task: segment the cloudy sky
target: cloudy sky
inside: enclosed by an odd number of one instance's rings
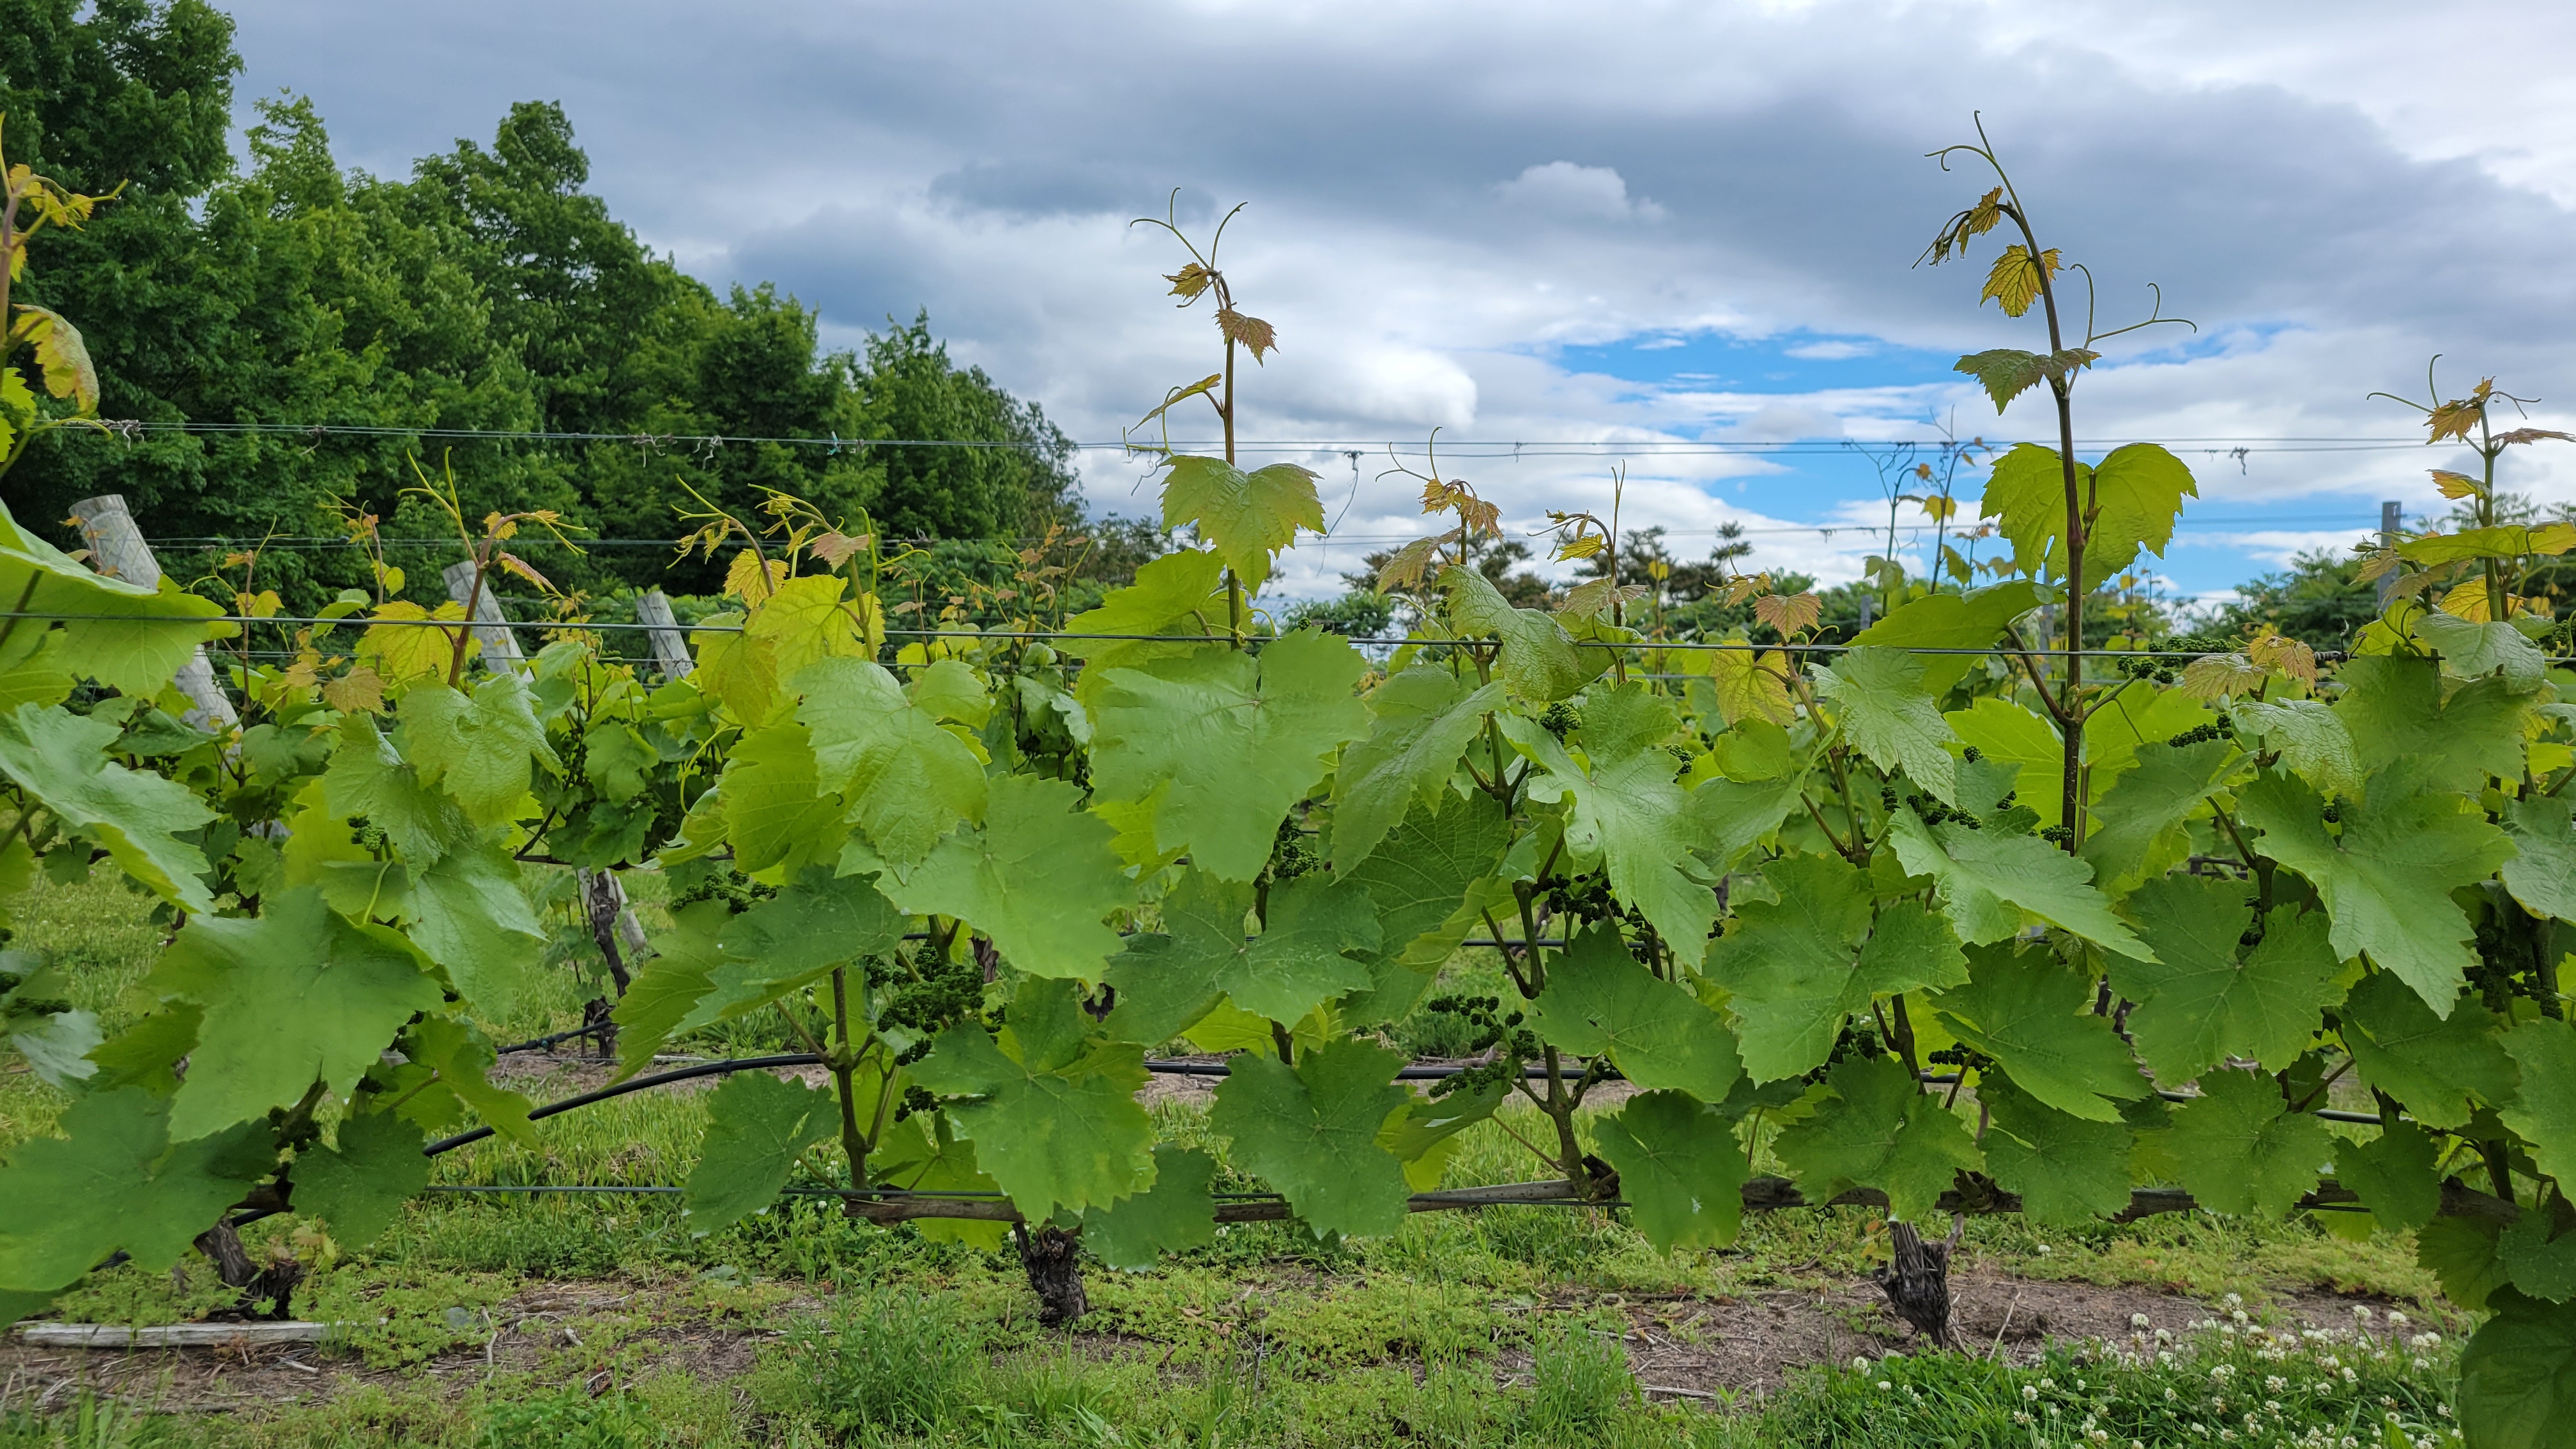
[[[246,99],[287,89],[315,97],[344,162],[384,173],[491,128],[514,99],[561,101],[594,162],[593,186],[650,243],[711,282],[772,280],[820,309],[835,346],[924,306],[950,345],[1088,442],[1112,442],[1172,384],[1213,371],[1215,330],[1204,310],[1173,311],[1158,276],[1185,259],[1167,235],[1126,225],[1177,189],[1184,228],[1202,237],[1221,207],[1245,202],[1219,257],[1244,308],[1276,324],[1281,349],[1246,380],[1242,434],[1321,472],[1334,540],[1300,549],[1291,586],[1321,589],[1369,547],[1419,532],[1387,447],[1418,468],[1424,438],[1525,527],[1550,507],[1609,509],[1613,468],[1625,465],[1624,523],[1665,525],[1685,556],[1737,521],[1765,564],[1848,578],[1884,535],[1887,444],[2054,436],[2043,393],[2002,415],[1948,365],[1964,350],[2046,344],[2038,328],[1975,305],[1992,239],[1965,266],[1912,265],[1943,219],[1991,184],[1973,157],[1945,172],[1923,154],[1986,126],[2049,245],[2091,268],[2104,330],[2143,316],[2155,282],[2168,312],[2197,322],[2119,338],[2077,392],[2079,440],[2166,440],[2194,467],[2202,491],[2161,570],[2179,592],[2200,595],[2375,526],[2382,498],[2438,513],[2426,469],[2461,461],[2411,445],[2412,414],[2367,392],[2422,394],[2432,353],[2446,394],[2493,373],[2546,423],[2573,427],[2576,207],[2576,13],[2525,5],[2061,3],[2045,6],[1855,0],[1573,4],[1166,0],[918,5],[782,0],[738,10],[660,0],[454,0],[434,7],[236,0]],[[1149,507],[1139,468],[1108,448],[1084,454],[1088,495],[1114,512]],[[2547,500],[2576,500],[2576,451],[2518,450],[2508,479]],[[1905,505],[1898,542],[1922,557],[1921,513]]]

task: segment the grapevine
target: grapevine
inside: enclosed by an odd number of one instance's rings
[[[1817,600],[1747,574],[1720,583],[1768,632],[1702,637],[1627,614],[1616,563],[1551,609],[1515,606],[1472,561],[1501,515],[1463,479],[1416,473],[1429,529],[1379,576],[1415,625],[1386,649],[1269,622],[1281,556],[1325,524],[1312,473],[1151,446],[1165,524],[1189,538],[1089,612],[980,630],[881,599],[881,531],[778,494],[756,516],[694,515],[691,548],[727,562],[727,609],[689,628],[689,667],[663,678],[611,657],[568,599],[524,660],[488,648],[470,602],[503,570],[544,587],[507,544],[550,514],[465,519],[433,483],[474,572],[467,604],[410,602],[393,576],[297,626],[291,664],[225,663],[238,721],[196,715],[172,682],[203,650],[275,615],[97,575],[0,510],[0,906],[56,861],[110,859],[173,923],[141,1020],[106,1041],[30,942],[0,955],[6,1033],[71,1107],[0,1167],[0,1309],[24,1317],[108,1260],[164,1268],[242,1213],[292,1211],[352,1249],[383,1232],[440,1151],[551,1116],[489,1078],[548,872],[664,871],[671,907],[612,1010],[623,1078],[696,1029],[786,1008],[828,1088],[740,1070],[717,1090],[685,1205],[707,1232],[799,1191],[838,1193],[851,1215],[1022,1250],[1058,1317],[1080,1309],[1073,1246],[1128,1268],[1209,1242],[1218,1223],[1292,1217],[1314,1233],[1387,1234],[1418,1208],[1529,1199],[1619,1205],[1659,1250],[1725,1246],[1748,1207],[1864,1201],[1904,1229],[1890,1291],[1937,1342],[1947,1333],[1939,1232],[1971,1210],[2073,1224],[2180,1207],[2262,1218],[2336,1205],[2415,1240],[2455,1301],[2489,1315],[2464,1356],[2460,1414],[2473,1449],[2543,1443],[2576,1415],[2576,1045],[2560,975],[2576,939],[2576,712],[2562,629],[2521,586],[2537,562],[2576,550],[2576,525],[2496,523],[2382,539],[2366,566],[2393,581],[2383,613],[2333,657],[2275,635],[2189,641],[2188,656],[2099,649],[2085,622],[2099,583],[2165,548],[2194,479],[2160,446],[2075,456],[2072,395],[2109,337],[2060,316],[2063,266],[1984,142],[1941,154],[1992,168],[1995,184],[1940,231],[1936,263],[2002,232],[1983,296],[2047,324],[2047,348],[1962,358],[2001,408],[2044,385],[2060,441],[2001,452],[1979,517],[2009,548],[1964,592],[1881,561],[1883,616],[1844,644],[1819,639]],[[96,404],[72,322],[17,306],[0,369],[0,462]],[[1169,393],[1136,431],[1204,402],[1233,437],[1238,388],[1278,342],[1205,246],[1188,248],[1171,294],[1214,303],[1221,367]],[[1136,1093],[1167,1042],[1228,1056],[1206,1125],[1230,1167],[1276,1196],[1219,1199],[1212,1152],[1160,1140]],[[2421,404],[2431,441],[2472,445],[2483,472],[2436,475],[2461,498],[2491,499],[2499,459],[2562,435],[2489,424],[2517,401],[2491,384]],[[1531,1182],[1439,1193],[1446,1144],[1518,1094]],[[1418,1013],[1450,1017],[1472,1060],[1417,1095],[1388,1036]],[[9,263],[41,221],[76,226],[95,203],[10,172]],[[1440,969],[1470,939],[1496,944],[1504,985],[1444,989]],[[1556,558],[1608,556],[1614,525],[1557,515]],[[2375,1110],[2321,1116],[2336,1081],[2355,1083]]]

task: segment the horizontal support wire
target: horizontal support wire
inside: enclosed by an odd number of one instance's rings
[[[1146,458],[1172,451],[1225,446],[1217,439],[1179,440],[1148,445],[1127,440],[1053,443],[1039,440],[880,439],[773,435],[671,434],[407,427],[373,424],[159,421],[100,419],[96,431],[127,438],[148,434],[442,439],[455,441],[552,442],[702,449],[767,445],[861,451],[870,448],[942,448],[1054,452],[1061,446],[1080,451],[1117,451]],[[1960,446],[1950,440],[1805,440],[1595,439],[1442,441],[1436,447],[1455,456],[1736,455],[1803,454],[1841,456],[1945,451]],[[2422,438],[2363,436],[2287,437],[2264,438],[2079,439],[2078,452],[2146,441],[2193,450],[2219,448],[2250,453],[2423,449]],[[1239,451],[1366,452],[1428,453],[1426,444],[1375,439],[1243,439],[1231,444]]]
[[[601,621],[558,622],[467,619],[373,619],[357,617],[206,615],[177,616],[0,611],[0,619],[137,624],[285,624],[359,628],[413,627],[443,630],[590,631],[617,632],[668,630],[673,626]],[[1730,641],[1617,641],[1569,640],[1573,647],[1644,652],[1833,654],[1861,648],[1884,648],[1915,655],[2060,659],[2072,657],[2125,659],[2209,657],[2210,651],[2083,649],[2007,646],[1862,645],[1855,643],[1757,643]],[[1162,643],[1233,643],[1255,648],[1280,636],[1200,634],[1194,635],[1062,631],[950,630],[888,628],[885,637],[1030,641],[1061,640]],[[1393,647],[1499,647],[1500,641],[1489,639],[1340,636],[1350,644]],[[680,625],[677,633],[741,634],[746,625]],[[2340,662],[2348,656],[2335,651],[2319,651],[2319,662]],[[2576,656],[2546,656],[2549,664],[2576,663]]]
[[[694,1063],[636,1077],[534,1108],[527,1115],[532,1121],[653,1087],[703,1077],[752,1070],[823,1065],[824,1058],[815,1053],[783,1053]],[[1229,1064],[1148,1058],[1143,1064],[1149,1072],[1167,1075],[1230,1076]],[[1476,1069],[1453,1064],[1411,1065],[1398,1069],[1395,1080],[1442,1080]],[[496,1135],[488,1124],[425,1145],[423,1155],[436,1156]],[[2369,1114],[2315,1109],[2310,1114],[2325,1120],[2378,1125],[2382,1119]],[[1945,1085],[1959,1081],[1959,1073],[1917,1073],[1926,1084]],[[2167,1101],[2188,1102],[2197,1099],[2196,1095],[2159,1089],[2157,1095]],[[1544,1066],[1524,1067],[1524,1078],[1544,1079],[1550,1074]],[[1555,1075],[1561,1078],[1579,1078],[1595,1068],[1589,1066],[1569,1073],[1561,1069]],[[1618,1079],[1614,1068],[1604,1068],[1608,1079]]]

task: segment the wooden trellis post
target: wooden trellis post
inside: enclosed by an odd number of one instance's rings
[[[123,496],[110,493],[74,503],[71,515],[81,530],[95,572],[149,588],[159,588],[164,573],[142,536]],[[203,647],[199,645],[172,681],[194,706],[184,717],[186,724],[218,734],[239,726],[239,712],[220,686]]]
[[[651,651],[664,678],[675,680],[689,676],[693,670],[693,660],[688,650],[685,638],[666,596],[657,588],[642,594],[636,601],[637,620],[646,625]]]
[[[526,659],[493,590],[498,571],[485,575],[480,593],[476,589],[476,567],[470,559],[447,566],[442,577],[453,600],[461,606],[469,606],[476,626],[473,633],[481,647],[481,659],[487,670],[526,672]]]

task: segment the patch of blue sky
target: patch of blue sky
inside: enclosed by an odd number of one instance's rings
[[[1900,387],[1960,380],[1951,369],[1959,354],[1898,346],[1879,339],[1791,330],[1758,338],[1713,331],[1641,334],[1601,344],[1563,345],[1547,350],[1547,358],[1570,372],[1609,376],[1653,389],[1795,394],[1844,389]]]

